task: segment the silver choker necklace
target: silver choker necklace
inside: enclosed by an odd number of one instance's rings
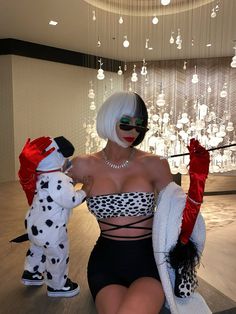
[[[120,169],[128,167],[129,163],[133,156],[135,151],[133,147],[131,151],[131,152],[127,160],[126,159],[123,163],[119,164],[115,164],[108,160],[107,156],[104,149],[102,151],[103,157],[106,165],[114,169]]]

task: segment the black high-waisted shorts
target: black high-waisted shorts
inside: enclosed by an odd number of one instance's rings
[[[141,277],[152,277],[160,281],[159,275],[154,258],[152,243],[152,237],[139,240],[133,240],[123,241],[110,239],[100,236],[97,241],[91,253],[88,264],[87,274],[89,287],[94,300],[95,300],[97,293],[104,287],[111,284],[118,284],[126,287],[130,286],[132,282]]]

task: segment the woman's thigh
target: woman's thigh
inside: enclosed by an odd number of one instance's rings
[[[118,314],[155,314],[159,313],[164,303],[164,292],[161,283],[157,280],[153,278],[149,277],[143,277],[134,281],[127,290],[120,304],[119,310],[115,313]]]
[[[113,284],[105,287],[100,290],[97,295],[95,301],[95,303],[98,314],[117,314],[118,311],[127,293],[128,288],[125,287],[120,285]]]

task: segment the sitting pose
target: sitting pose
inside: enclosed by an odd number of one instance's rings
[[[71,209],[82,203],[86,196],[89,192],[92,185],[92,180],[88,177],[84,178],[82,189],[75,191],[72,179],[62,172],[62,168],[67,158],[73,155],[74,151],[73,145],[64,137],[60,136],[53,139],[48,137],[41,137],[31,142],[28,140],[19,157],[21,165],[19,172],[20,182],[27,196],[30,207],[26,215],[25,221],[25,225],[30,243],[30,247],[26,256],[24,271],[22,277],[23,284],[30,286],[41,285],[45,282],[47,286],[47,295],[53,297],[70,297],[79,293],[79,286],[68,278],[69,246],[68,247],[67,224]]]
[[[198,215],[203,196],[205,181],[208,175],[209,161],[209,153],[201,146],[197,140],[192,139],[189,147],[190,155],[190,186],[188,196],[173,181],[167,160],[134,147],[141,143],[147,131],[148,117],[146,106],[138,94],[130,92],[119,92],[110,96],[100,108],[97,118],[97,132],[100,137],[107,140],[106,146],[102,150],[90,155],[76,157],[72,162],[72,167],[68,174],[77,182],[82,182],[84,176],[93,176],[93,185],[87,198],[87,206],[97,219],[101,233],[90,255],[87,272],[89,287],[99,314],[158,314],[165,303],[173,314],[199,313],[203,314],[211,313],[203,298],[193,288],[188,291],[188,285],[181,291],[180,278],[175,282],[175,276],[188,269],[189,265],[194,267],[199,260],[199,256],[204,247],[204,225],[202,218]],[[192,261],[188,261],[184,264],[178,257],[179,250],[192,248],[192,243],[195,250]]]

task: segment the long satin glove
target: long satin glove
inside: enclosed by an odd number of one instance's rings
[[[169,261],[171,266],[175,271],[175,282],[174,291],[176,296],[182,298],[188,297],[194,292],[198,285],[196,271],[196,267],[200,261],[200,254],[195,244],[190,239],[200,208],[203,198],[205,183],[209,170],[209,165],[210,161],[209,154],[199,143],[196,139],[191,139],[189,148],[190,156],[189,172],[190,178],[190,185],[183,214],[181,229],[177,244],[169,251]]]
[[[210,159],[208,151],[200,145],[198,141],[192,138],[188,147],[190,154],[189,174],[190,176],[190,184],[186,200],[185,208],[183,212],[183,216],[181,230],[179,239],[182,244],[187,244],[192,233],[200,208],[203,198],[205,183],[208,175]]]
[[[52,148],[47,151],[44,150],[50,145],[52,141],[50,137],[40,137],[30,142],[30,139],[27,140],[24,146],[22,151],[19,156],[20,164],[20,168],[18,174],[22,187],[25,192],[29,205],[33,204],[32,203],[36,187],[36,170],[39,162],[49,155],[55,148]]]

